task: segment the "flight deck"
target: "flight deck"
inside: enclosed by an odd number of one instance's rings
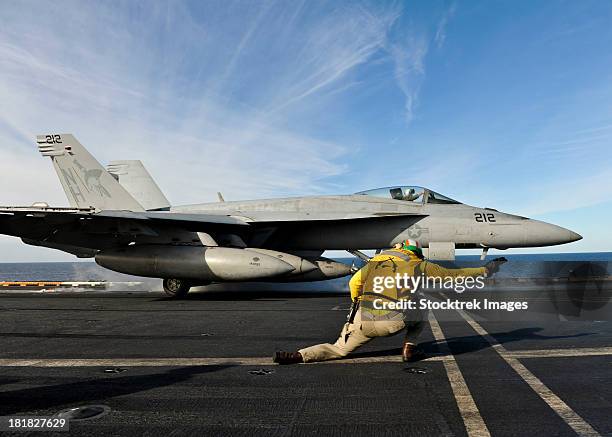
[[[606,321],[560,321],[550,314],[539,321],[483,321],[468,312],[431,312],[421,340],[430,358],[410,364],[400,362],[401,336],[376,339],[347,359],[325,363],[278,366],[270,361],[274,350],[290,350],[335,339],[346,316],[348,295],[322,290],[318,292],[210,292],[189,294],[185,300],[172,300],[157,292],[9,293],[0,294],[0,415],[51,415],[74,408],[100,412],[99,416],[83,414],[70,423],[70,432],[82,435],[190,435],[345,435],[368,434],[387,435],[612,435],[612,325]]]

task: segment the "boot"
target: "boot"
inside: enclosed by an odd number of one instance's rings
[[[405,362],[413,362],[421,360],[425,358],[424,351],[418,346],[414,344],[409,342],[405,342],[403,347],[402,354],[402,360]]]
[[[274,362],[282,365],[285,364],[290,364],[303,363],[304,361],[302,356],[299,351],[293,352],[277,351],[274,355],[273,360]]]

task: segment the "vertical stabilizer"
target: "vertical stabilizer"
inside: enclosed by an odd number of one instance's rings
[[[170,208],[170,204],[161,190],[141,161],[137,160],[121,160],[119,161],[112,161],[107,167],[108,172],[117,178],[120,184],[147,210],[166,210]]]
[[[87,208],[93,207],[102,210],[120,210],[143,211],[143,207],[125,190],[113,176],[109,174],[93,156],[70,134],[37,135],[38,148],[42,155],[50,157],[70,203],[72,207]]]

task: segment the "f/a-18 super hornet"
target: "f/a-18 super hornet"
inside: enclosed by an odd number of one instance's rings
[[[579,234],[555,225],[490,209],[466,205],[426,188],[415,186],[395,186],[359,192],[354,194],[239,201],[224,201],[219,193],[219,202],[179,206],[171,206],[140,161],[113,161],[106,170],[71,134],[49,134],[36,137],[40,152],[51,159],[70,203],[71,207],[51,207],[43,202],[27,207],[0,207],[0,233],[19,237],[27,244],[57,249],[82,257],[93,257],[100,266],[122,273],[163,279],[164,290],[170,295],[183,296],[194,286],[215,282],[252,281],[282,282],[326,280],[351,274],[351,266],[321,256],[325,250],[346,250],[363,258],[363,250],[380,249],[409,238],[418,240],[433,259],[454,259],[455,248],[481,248],[484,256],[489,248],[500,249],[557,245],[582,239]]]

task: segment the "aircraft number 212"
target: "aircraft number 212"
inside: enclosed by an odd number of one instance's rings
[[[495,217],[493,213],[474,213],[474,217],[476,222],[484,223],[489,222],[489,223],[496,222],[496,221]]]

